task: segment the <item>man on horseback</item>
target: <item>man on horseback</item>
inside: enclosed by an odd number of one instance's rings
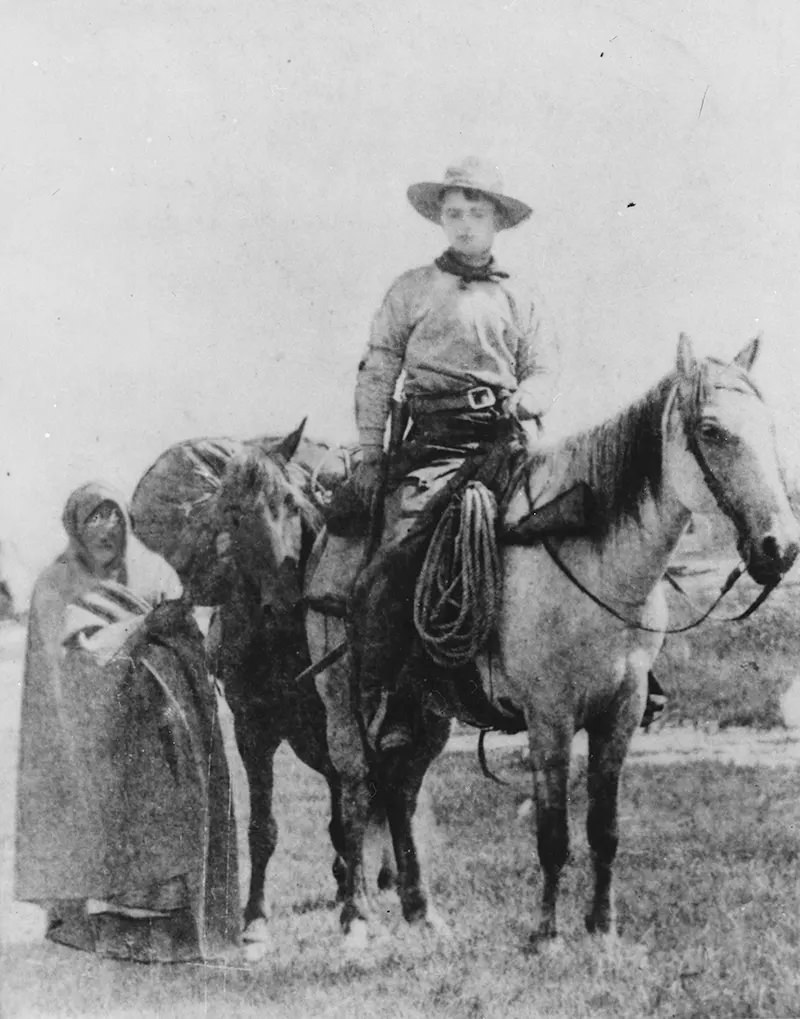
[[[393,283],[374,319],[367,350],[359,366],[355,397],[357,423],[363,455],[352,482],[363,503],[375,508],[383,485],[387,490],[380,552],[358,580],[351,603],[361,706],[369,743],[383,750],[401,747],[411,738],[406,725],[386,713],[387,699],[413,638],[411,600],[417,575],[402,576],[395,567],[421,513],[445,488],[465,462],[511,438],[524,439],[519,421],[541,422],[554,401],[558,345],[539,303],[522,283],[496,265],[491,249],[498,231],[515,227],[531,216],[531,207],[506,195],[495,167],[473,156],[447,168],[442,181],[414,184],[407,191],[412,206],[423,216],[442,227],[450,247],[432,264],[405,273]],[[387,466],[383,440],[401,374],[403,401],[411,420]]]

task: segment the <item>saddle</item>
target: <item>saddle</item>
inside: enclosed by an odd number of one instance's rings
[[[500,504],[495,531],[495,541],[502,544],[532,545],[546,536],[564,536],[590,533],[593,501],[589,487],[584,484],[575,485],[566,490],[546,495],[544,501],[518,520],[508,524],[502,523],[502,512],[517,489],[523,461],[519,447],[508,448],[502,443],[503,449],[493,449],[478,462],[467,462],[441,494],[435,498],[403,544],[406,548],[394,550],[393,556],[405,559],[403,572],[414,570],[415,579],[419,575],[433,535],[445,515],[471,482],[479,482],[494,492]],[[335,491],[326,512],[326,525],[316,541],[307,566],[304,596],[305,603],[312,609],[339,618],[347,617],[347,605],[357,577],[365,563],[366,545],[371,526],[370,516],[349,482],[345,481]]]

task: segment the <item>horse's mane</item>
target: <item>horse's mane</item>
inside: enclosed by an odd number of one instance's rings
[[[605,422],[567,438],[554,452],[557,461],[567,460],[565,479],[568,483],[585,482],[591,490],[602,532],[625,517],[639,518],[641,507],[649,496],[657,498],[661,490],[663,466],[662,459],[662,420],[667,396],[675,381],[674,374],[661,380],[642,397]]]
[[[322,514],[310,496],[310,476],[301,466],[292,462],[286,464],[283,459],[274,457],[265,451],[250,449],[244,453],[236,455],[230,460],[222,476],[220,490],[220,504],[223,510],[237,507],[242,509],[260,493],[278,498],[290,493],[299,512],[305,529],[313,535],[318,533],[322,525]]]
[[[657,383],[640,398],[608,420],[566,438],[549,449],[532,452],[530,477],[544,469],[558,478],[564,490],[581,482],[588,485],[592,493],[597,533],[601,536],[626,519],[640,520],[642,508],[649,498],[657,499],[660,495],[663,477],[663,457],[662,424],[668,396],[678,381],[677,372],[672,372]],[[744,385],[760,397],[760,393],[745,370],[735,363],[727,364],[714,358],[708,358],[697,363],[691,383],[692,398],[688,413],[692,418],[707,399],[710,387]]]

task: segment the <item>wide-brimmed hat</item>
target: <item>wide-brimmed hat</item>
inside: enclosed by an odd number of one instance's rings
[[[407,195],[411,205],[422,215],[439,225],[441,218],[441,197],[444,190],[452,188],[468,189],[480,192],[495,203],[501,214],[499,226],[503,230],[516,226],[531,215],[532,209],[526,204],[503,193],[503,181],[496,166],[478,157],[470,156],[446,169],[442,180],[434,182],[427,181],[414,184],[408,188]]]

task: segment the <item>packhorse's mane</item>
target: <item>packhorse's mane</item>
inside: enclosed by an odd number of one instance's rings
[[[598,425],[570,436],[549,450],[534,452],[531,463],[532,473],[547,463],[558,476],[564,489],[580,482],[586,483],[592,492],[596,525],[601,536],[626,519],[639,520],[642,508],[649,498],[659,498],[663,478],[662,427],[666,402],[678,379],[674,371],[659,381],[643,396],[611,418]],[[734,364],[729,365],[709,357],[697,364],[692,382],[692,404],[688,412],[690,417],[695,415],[718,377],[728,385],[741,384],[759,394],[746,372]]]
[[[307,471],[295,463],[284,464],[283,460],[272,457],[269,453],[257,450],[250,450],[245,453],[233,457],[226,468],[221,481],[221,500],[223,508],[243,508],[262,492],[267,497],[281,498],[289,493],[300,514],[305,530],[315,536],[322,526],[322,515],[308,493],[310,480]]]

